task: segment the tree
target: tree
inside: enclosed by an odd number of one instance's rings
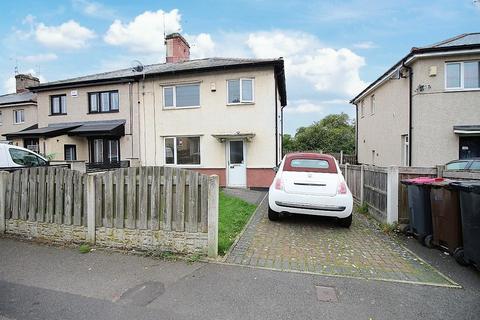
[[[355,126],[347,114],[343,113],[339,114],[331,114],[307,127],[299,127],[293,139],[290,135],[284,135],[284,152],[298,151],[321,150],[327,153],[334,153],[339,152],[342,150],[347,154],[353,154],[355,147]]]

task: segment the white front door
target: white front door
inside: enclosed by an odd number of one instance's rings
[[[246,187],[246,175],[245,146],[243,140],[230,140],[227,144],[227,156],[228,164],[227,162],[228,180],[228,187]]]

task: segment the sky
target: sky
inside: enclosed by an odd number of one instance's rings
[[[145,64],[163,63],[165,59],[163,33],[181,32],[191,44],[191,58],[220,57],[285,58],[288,104],[285,110],[285,132],[293,135],[300,126],[307,126],[329,114],[345,112],[354,118],[354,107],[347,102],[406,54],[412,47],[428,45],[462,33],[480,32],[480,0],[398,0],[368,1],[364,0],[294,1],[289,0],[199,1],[160,1],[138,0],[134,1],[66,0],[19,0],[0,2],[0,39],[0,94],[15,92],[14,74],[16,66],[20,73],[32,73],[44,82],[130,67],[135,59]]]

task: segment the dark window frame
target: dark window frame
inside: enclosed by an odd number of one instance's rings
[[[108,90],[106,91],[105,91],[88,92],[88,113],[90,114],[105,113],[119,113],[120,103],[119,91],[117,90]],[[102,111],[101,108],[101,99],[102,93],[108,93],[109,95],[109,110],[107,111]],[[116,93],[118,98],[118,104],[117,109],[112,109],[112,93]],[[91,95],[96,95],[97,99],[97,110],[92,110],[91,99]]]
[[[67,95],[65,94],[60,94],[58,95],[51,95],[50,98],[50,116],[67,115],[67,106],[66,99]],[[53,107],[53,100],[56,98],[60,98],[59,101],[59,112],[54,112]],[[61,97],[65,97],[65,101],[64,108],[65,112],[62,112],[62,101]]]
[[[65,144],[64,147],[64,160],[67,161],[76,161],[77,159],[77,154],[76,145],[74,144]],[[73,146],[73,151],[74,159],[69,159],[67,160],[66,154],[67,148],[72,148]]]
[[[95,136],[93,137],[89,137],[88,142],[89,140],[89,159],[90,163],[102,163],[106,164],[111,163],[120,163],[121,161],[121,137],[115,136]],[[111,140],[116,140],[118,143],[118,161],[110,161],[108,160],[109,156],[108,152],[108,141],[110,141]],[[94,161],[95,151],[94,140],[98,140],[97,139],[103,140],[102,144],[103,146],[103,155],[102,153],[103,162],[96,162]]]

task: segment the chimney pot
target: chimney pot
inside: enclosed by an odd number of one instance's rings
[[[186,40],[181,34],[177,33],[173,33],[165,36],[166,52],[166,63],[173,63],[187,61],[190,59],[190,46]]]

